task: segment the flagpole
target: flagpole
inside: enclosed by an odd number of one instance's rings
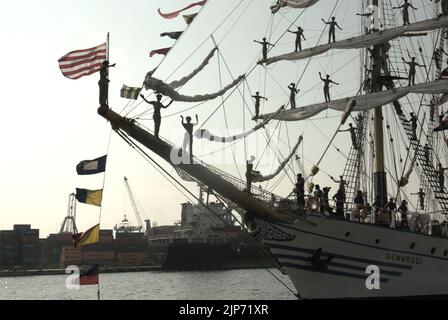
[[[107,36],[107,45],[106,60],[109,61],[109,51],[110,35],[108,31]]]

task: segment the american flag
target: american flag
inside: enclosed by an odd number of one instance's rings
[[[78,79],[84,76],[92,74],[100,70],[103,61],[107,60],[107,45],[108,44],[104,43],[100,45],[92,48],[72,51],[68,53],[62,57],[58,60],[61,71],[65,77],[72,79]]]

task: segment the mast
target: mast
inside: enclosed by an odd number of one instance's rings
[[[382,107],[377,107],[374,111],[374,151],[375,155],[374,164],[374,193],[375,199],[379,197],[381,206],[385,205],[387,201],[387,185],[386,174],[384,164],[384,147],[383,124],[383,118]],[[384,44],[374,45],[372,57],[373,61],[372,70],[372,92],[378,92],[382,91],[381,74],[383,63],[387,63],[385,55],[386,55]],[[371,32],[379,32],[379,0],[371,0],[373,22],[371,28]]]

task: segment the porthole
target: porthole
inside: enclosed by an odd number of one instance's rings
[[[351,233],[350,232],[346,232],[345,235],[345,237],[349,237]]]
[[[415,243],[411,243],[410,245],[410,249],[414,249],[416,245]]]
[[[436,249],[434,246],[431,250],[431,254],[435,254],[436,250]]]
[[[380,242],[380,239],[376,239],[375,242],[377,244],[381,243]]]
[[[443,256],[446,257],[448,254],[448,250],[444,250]]]

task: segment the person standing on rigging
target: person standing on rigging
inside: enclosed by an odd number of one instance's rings
[[[291,33],[296,34],[295,47],[295,52],[297,52],[299,48],[299,52],[300,51],[302,51],[302,47],[301,43],[302,37],[306,42],[306,39],[303,34],[303,29],[300,27],[299,26],[297,31],[293,31],[287,30],[287,32]]]
[[[416,62],[415,61],[416,57],[412,57],[410,62],[406,61],[403,57],[402,59],[404,63],[408,64],[410,69],[409,68],[408,82],[408,86],[415,85],[415,80],[416,66],[422,67],[426,67],[425,65],[421,65]]]
[[[420,191],[416,193],[412,193],[409,195],[418,195],[419,197],[420,209],[423,210],[424,210],[424,203],[425,193],[421,187],[419,190]]]
[[[288,87],[288,88],[290,91],[290,99],[291,109],[295,109],[296,107],[296,95],[300,90],[295,87],[295,83],[291,83]]]
[[[443,16],[447,16],[448,14],[448,0],[435,0],[435,3],[441,2],[442,17]]]
[[[185,153],[187,149],[187,143],[189,146],[189,152],[190,164],[193,164],[193,146],[192,148],[193,140],[193,127],[197,125],[199,123],[198,121],[198,117],[196,114],[196,123],[191,123],[191,117],[187,116],[186,119],[186,123],[184,123],[184,119],[182,115],[181,114],[181,119],[182,119],[181,123],[184,128],[185,128],[186,132],[184,138],[183,145],[182,149]]]
[[[171,100],[165,107],[161,102],[162,96],[161,94],[157,94],[156,99],[157,97],[157,101],[149,101],[142,95],[144,94],[140,94],[140,97],[147,103],[153,105],[154,109],[153,119],[154,121],[154,134],[156,138],[159,138],[159,133],[161,122],[161,114],[160,112],[162,108],[167,108],[172,104],[173,100]]]
[[[444,182],[445,180],[444,171],[448,169],[448,168],[443,168],[441,163],[438,164],[437,174],[439,183],[439,187],[440,193],[444,193]]]
[[[260,107],[260,103],[261,99],[266,99],[264,100],[268,101],[268,99],[262,96],[260,96],[258,90],[254,96],[252,96],[255,100],[255,117],[256,119],[259,115]]]
[[[262,45],[262,53],[263,61],[265,61],[267,60],[268,46],[276,47],[275,46],[275,45],[268,42],[267,42],[265,37],[264,37],[262,42],[255,40],[253,41]]]
[[[326,79],[322,78],[322,76],[320,72],[319,73],[320,78],[324,83],[324,94],[326,103],[331,101],[329,89],[330,83],[332,83],[336,85],[338,85],[340,84],[333,81],[330,79],[330,75],[327,74],[326,77]]]
[[[353,127],[352,123],[349,123],[349,129],[343,130],[338,130],[338,132],[350,132],[352,143],[353,148],[356,150],[358,149],[358,146],[356,133],[356,129],[357,128]]]
[[[335,30],[337,26],[342,32],[343,29],[339,26],[335,20],[335,16],[334,18],[333,16],[330,22],[327,22],[323,19],[321,19],[326,25],[330,25],[329,30],[329,36],[328,43],[335,42]]]
[[[409,7],[415,10],[417,10],[417,8],[413,7],[411,3],[408,2],[408,0],[404,0],[404,4],[400,6],[396,7],[393,7],[393,9],[398,9],[402,8],[403,22],[403,26],[409,25],[410,24],[409,19]]]
[[[109,65],[109,60],[104,60],[100,68],[100,79],[98,83],[99,87],[99,100],[100,106],[107,107],[108,107],[108,88],[110,80],[108,78],[109,71],[107,70],[111,67],[115,67],[116,64]]]

